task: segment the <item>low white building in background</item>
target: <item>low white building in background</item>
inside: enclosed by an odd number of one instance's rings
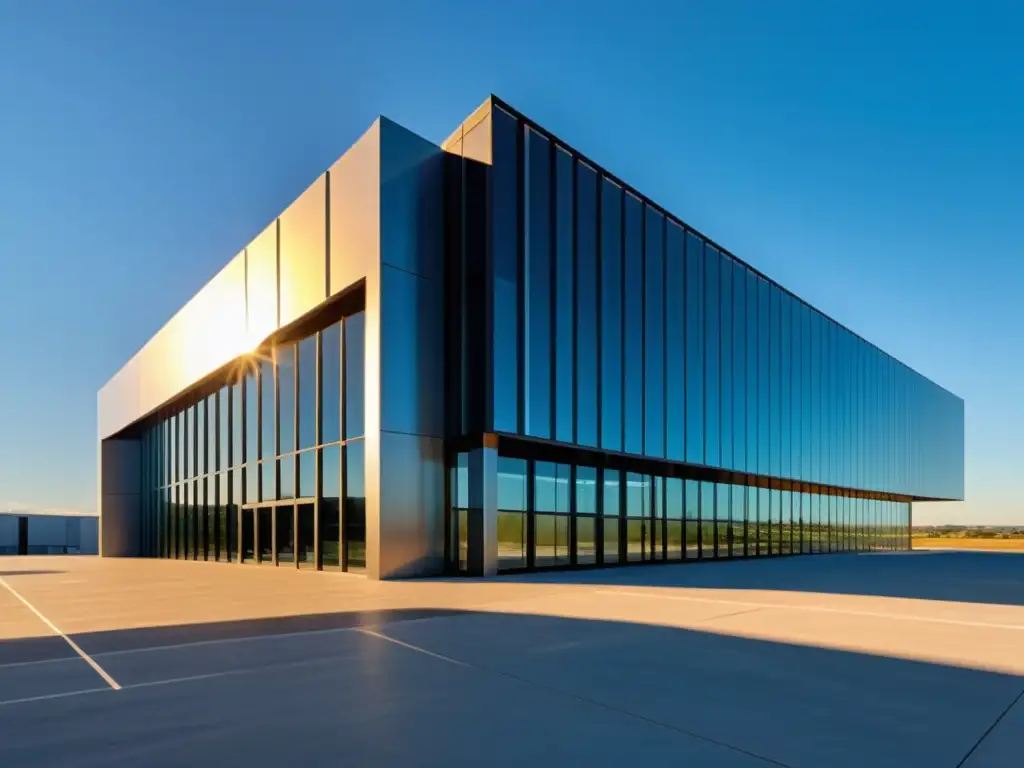
[[[70,510],[61,510],[0,508],[0,555],[67,554],[98,554],[98,516],[93,513],[82,513]]]

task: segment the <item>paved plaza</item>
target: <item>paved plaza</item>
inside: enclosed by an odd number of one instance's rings
[[[968,552],[918,552],[802,557],[555,573],[481,580],[370,581],[355,575],[210,563],[70,557],[0,558],[0,766],[211,765],[595,765],[792,766],[909,766],[986,768],[1021,765],[1024,739],[1024,555]]]

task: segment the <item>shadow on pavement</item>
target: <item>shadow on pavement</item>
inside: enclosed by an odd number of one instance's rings
[[[617,586],[681,587],[686,588],[788,591],[890,597],[987,604],[1024,605],[1024,554],[992,552],[966,552],[919,551],[902,553],[840,554],[726,560],[693,563],[638,565],[595,570],[555,571],[525,575],[507,575],[499,579],[534,583],[569,583]]]

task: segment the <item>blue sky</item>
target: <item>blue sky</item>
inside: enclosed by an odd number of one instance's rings
[[[382,113],[437,142],[493,91],[784,285],[967,401],[967,503],[914,507],[917,522],[1024,523],[1024,398],[1022,225],[1024,218],[1024,55],[1017,35],[1024,13],[1012,4],[715,1],[675,3],[445,2],[175,2],[0,0],[0,503],[95,509],[95,392],[189,297]]]

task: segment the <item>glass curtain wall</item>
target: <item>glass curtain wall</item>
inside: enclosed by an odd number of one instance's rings
[[[905,496],[962,498],[963,402],[812,308],[525,120],[496,106],[493,111],[492,219],[490,252],[493,264],[491,407],[494,431],[756,474],[763,477]],[[767,551],[790,551],[791,503],[768,494],[754,516]],[[701,541],[703,557],[720,553],[718,522],[727,518],[704,516]],[[839,548],[830,514],[844,512],[826,506],[819,510],[823,549]]]
[[[178,409],[153,423],[142,435],[143,486],[142,537],[144,554],[168,558],[252,562],[298,567],[316,567],[358,570],[365,568],[364,411],[364,316],[361,311],[296,341],[276,344],[239,360],[223,387]]]
[[[905,502],[867,499],[852,495],[825,495],[788,488],[767,488],[692,480],[518,458],[498,457],[498,520],[499,572],[539,569],[608,566],[629,563],[666,562],[737,557],[762,557],[816,552],[909,549],[909,505]],[[464,515],[467,508],[468,454],[459,454],[449,476],[453,515]],[[459,540],[450,551],[460,552],[460,570],[465,570],[466,544]]]

